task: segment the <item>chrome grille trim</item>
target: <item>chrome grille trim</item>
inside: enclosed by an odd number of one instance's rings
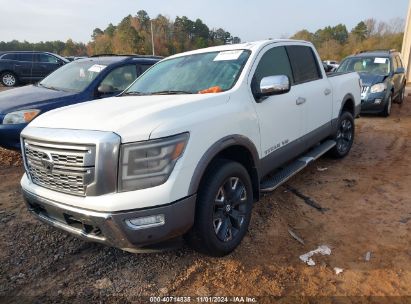
[[[119,156],[119,151],[121,140],[120,136],[112,132],[89,130],[61,129],[34,127],[26,127],[21,134],[22,154],[27,175],[31,182],[42,187],[56,191],[78,196],[96,196],[117,192],[117,175]],[[34,169],[34,166],[39,166],[45,170],[45,163],[38,159],[39,155],[45,155],[42,153],[46,153],[53,164],[53,173],[61,174],[56,177],[68,182],[72,188],[64,184],[64,188],[60,183],[54,184],[50,181],[50,176],[45,175],[42,180],[37,179],[35,182],[31,176],[29,163]],[[77,179],[73,180],[73,176],[83,178],[83,188],[78,188]],[[29,148],[36,151],[26,151],[26,143]]]
[[[28,173],[33,183],[43,187],[62,192],[75,195],[85,196],[87,188],[94,180],[95,168],[94,170],[96,150],[95,146],[69,146],[58,144],[45,144],[41,142],[29,140],[24,140],[24,146],[25,156],[27,164]],[[47,169],[43,163],[43,160],[52,163],[52,169]]]

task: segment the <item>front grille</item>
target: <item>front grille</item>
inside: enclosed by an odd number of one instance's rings
[[[362,86],[361,89],[361,98],[363,101],[366,97],[369,90],[369,86]]]
[[[93,183],[95,174],[95,146],[83,146],[48,143],[39,142],[30,140],[24,140],[24,148],[26,165],[29,176],[34,184],[57,191],[75,195],[83,196],[86,194],[87,186]]]

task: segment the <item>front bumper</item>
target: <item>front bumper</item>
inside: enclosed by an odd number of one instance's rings
[[[365,98],[361,100],[361,113],[364,114],[374,114],[381,113],[384,109],[388,101],[388,97],[386,92],[383,92],[379,93],[369,93]]]
[[[188,197],[167,205],[146,209],[112,212],[98,212],[69,206],[41,197],[23,189],[23,194],[29,211],[33,214],[40,220],[50,225],[65,231],[82,239],[87,241],[98,242],[130,252],[138,252],[141,248],[175,238],[184,234],[190,229],[194,222],[194,216],[196,196],[195,195]],[[136,230],[128,226],[125,221],[130,219],[143,217],[162,214],[166,217],[164,225],[145,229],[140,229]]]
[[[20,134],[22,131],[27,125],[28,124],[24,124],[8,125],[0,124],[0,147],[3,147],[7,149],[20,150],[21,146],[20,145]]]

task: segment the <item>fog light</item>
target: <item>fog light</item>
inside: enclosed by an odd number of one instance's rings
[[[162,214],[158,215],[156,215],[144,217],[129,219],[125,220],[125,222],[130,228],[135,230],[151,228],[164,225],[165,223],[165,216]]]
[[[375,99],[374,103],[377,104],[381,104],[382,100],[383,99]]]

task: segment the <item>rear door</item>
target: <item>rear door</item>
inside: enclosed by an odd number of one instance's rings
[[[313,49],[313,48],[307,45],[291,45],[287,47],[287,52],[290,59],[292,69],[295,83],[293,89],[295,96],[296,94],[295,104],[302,112],[302,135],[310,134],[314,136],[319,132],[326,128],[331,124],[332,114],[332,88],[326,76],[322,71],[319,64],[319,59]]]

